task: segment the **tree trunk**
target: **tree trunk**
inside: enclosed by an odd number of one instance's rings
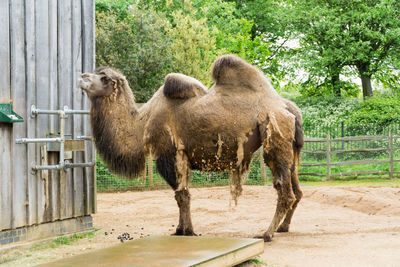
[[[341,90],[339,82],[339,74],[333,74],[331,78],[332,88],[333,86],[333,92],[335,96],[340,97],[341,95]]]
[[[364,99],[372,96],[372,88],[371,79],[371,75],[369,75],[361,74],[361,78],[363,90],[363,95]]]
[[[365,99],[371,97],[373,93],[372,93],[371,74],[368,73],[369,69],[369,64],[364,64],[357,66],[357,67],[359,71],[362,83],[363,93],[363,98]]]

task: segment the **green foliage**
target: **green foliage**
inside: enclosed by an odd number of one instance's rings
[[[185,11],[181,10],[172,11],[173,25],[166,31],[168,36],[172,41],[170,48],[173,63],[171,67],[172,71],[182,73],[194,77],[199,80],[207,86],[211,86],[211,78],[209,74],[209,70],[216,56],[215,38],[207,26],[207,19],[205,18],[195,19],[196,11],[192,6],[188,4]]]
[[[400,110],[400,99],[393,97],[383,97],[375,96],[365,101],[360,103],[353,111],[350,118],[346,120],[348,123],[361,124],[365,124],[372,123],[381,125],[382,127],[396,123],[397,125],[400,121],[400,116],[399,118]]]
[[[337,0],[333,1],[307,0],[297,0],[292,2],[292,7],[288,14],[291,18],[291,24],[300,41],[301,47],[298,51],[296,60],[301,60],[302,67],[317,77],[326,77],[331,80],[335,80],[342,72],[344,66],[354,66],[367,84],[372,75],[398,62],[399,56],[397,52],[400,46],[400,8],[397,0],[385,0],[363,1],[357,0],[347,1]],[[364,88],[364,96],[370,96],[370,92]]]
[[[136,6],[132,6],[127,12],[126,17],[121,19],[114,11],[100,12],[96,13],[96,58],[98,67],[102,65],[113,67],[121,71],[127,78],[138,102],[146,102],[153,94],[163,82],[163,78],[169,71],[171,59],[169,51],[171,40],[165,35],[165,31],[169,24],[166,18],[152,10],[139,10]]]
[[[299,91],[303,97],[309,97],[319,97],[317,96],[331,97],[337,96],[337,91],[339,90],[341,96],[350,97],[357,97],[359,94],[359,87],[358,85],[348,81],[337,81],[335,85],[330,82],[323,82],[318,85],[318,82],[312,79],[307,80],[309,81],[303,83],[299,85]]]
[[[389,127],[397,129],[400,122],[400,117],[397,115],[400,114],[400,98],[396,97],[380,96],[377,95],[364,101],[355,98],[343,97],[299,97],[294,100],[302,111],[303,117],[303,123],[304,129],[308,132],[318,128],[321,131],[327,131],[329,127],[332,127],[330,131],[335,131],[343,123],[348,134],[353,135],[357,135],[376,134],[382,131],[382,129]]]
[[[294,100],[302,111],[303,117],[303,123],[304,127],[314,127],[324,125],[336,124],[346,120],[350,117],[353,111],[360,105],[360,101],[356,99],[352,98],[339,97],[300,97]]]
[[[100,13],[102,12],[107,13],[111,11],[112,11],[116,14],[117,14],[120,19],[124,19],[128,14],[128,10],[131,5],[134,4],[135,0],[96,0],[95,3],[95,7],[96,13]]]
[[[221,0],[194,0],[193,5],[198,9],[197,16],[199,18],[203,17],[207,18],[207,23],[210,29],[212,29],[216,39],[216,49],[219,54],[236,54],[254,64],[259,64],[260,68],[264,66],[268,56],[270,56],[269,45],[261,36],[252,37],[253,22],[243,17],[237,15],[241,12],[238,11],[234,3]]]

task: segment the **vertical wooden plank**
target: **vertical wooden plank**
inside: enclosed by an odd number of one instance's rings
[[[0,231],[4,229],[9,229],[13,226],[11,224],[12,212],[12,178],[11,173],[12,173],[10,160],[11,150],[11,136],[12,126],[8,124],[0,124],[0,152],[1,156],[0,165],[0,215]]]
[[[51,99],[51,87],[50,82],[51,72],[50,50],[51,52],[50,41],[50,30],[49,28],[51,24],[49,21],[49,3],[54,1],[42,0],[35,0],[35,24],[37,29],[35,34],[36,38],[36,78],[36,100],[35,104],[38,109],[51,109],[50,103]],[[52,221],[52,216],[50,211],[53,204],[52,199],[49,195],[52,190],[49,190],[49,171],[38,172],[37,184],[37,209],[38,223]],[[49,132],[50,120],[56,116],[40,115],[35,118],[36,122],[35,135],[36,138],[46,137]],[[41,149],[37,148],[36,159],[37,163],[42,158],[46,159],[47,164],[47,152],[44,145]]]
[[[72,53],[72,0],[59,0],[58,3],[58,79],[58,108],[61,109],[65,106],[72,107],[72,82],[71,78],[72,74],[72,67],[71,63]],[[65,174],[65,183],[61,182],[60,185],[61,186],[60,191],[61,193],[65,192],[65,199],[61,199],[65,203],[61,206],[66,212],[62,217],[71,217],[73,212],[73,196],[74,198],[73,190],[74,186],[73,183],[71,170],[70,169],[63,173],[61,170],[61,180],[64,180],[63,174]],[[65,134],[72,134],[72,121],[69,117],[65,122]]]
[[[78,86],[78,77],[82,72],[82,34],[81,19],[82,21],[81,12],[82,7],[81,4],[81,0],[73,0],[72,5],[72,78],[72,101],[73,99],[72,108],[75,109],[83,109],[82,102],[82,93]],[[74,168],[73,171],[74,197],[74,216],[80,216],[84,215],[84,201],[83,168]],[[72,117],[73,121],[73,139],[83,134],[83,124],[82,115],[75,115]],[[83,162],[83,152],[74,152],[73,160],[76,162]]]
[[[26,136],[30,138],[36,138],[36,119],[29,116],[30,107],[32,104],[36,104],[36,70],[35,66],[36,60],[36,40],[35,36],[36,32],[35,23],[35,6],[33,1],[25,1],[25,42],[26,64],[26,97],[25,114],[28,114],[24,118],[27,125]],[[35,175],[30,171],[32,164],[38,163],[38,158],[36,158],[37,151],[36,150],[37,144],[26,144],[27,152],[26,156],[27,158],[26,166],[27,170],[26,177],[26,197],[28,201],[28,205],[26,207],[27,224],[30,225],[35,223],[39,223],[38,214],[38,209],[37,202],[38,204],[37,186],[39,174]]]
[[[327,166],[327,179],[330,180],[331,178],[331,164],[330,166],[331,158],[331,146],[330,137],[330,133],[328,132],[326,140],[326,145],[327,149],[326,150]]]
[[[12,195],[12,187],[11,164],[10,160],[11,158],[11,138],[12,126],[8,124],[0,124],[0,156],[1,154],[0,166],[0,230],[11,228]],[[0,102],[2,103],[9,102],[11,97],[10,86],[10,51],[9,18],[10,20],[9,11],[9,0],[0,1],[0,26],[0,40],[2,40],[2,44],[0,47]]]
[[[95,15],[94,0],[82,0],[82,30],[83,34],[82,39],[83,43],[82,64],[82,72],[92,72],[95,66]],[[92,168],[85,168],[85,210],[86,214],[95,213],[97,209],[96,200],[96,166]],[[96,155],[92,155],[91,143],[85,151],[85,161],[95,161]],[[90,124],[88,116],[86,116],[83,121],[83,130],[86,135],[91,135]],[[84,109],[90,109],[90,103],[86,95],[82,99]]]
[[[26,74],[25,51],[25,41],[24,0],[14,0],[10,2],[10,25],[11,31],[10,36],[11,58],[11,97],[13,98],[15,111],[26,119]],[[26,180],[28,166],[27,161],[27,152],[26,145],[22,145],[11,142],[12,157],[11,158],[13,183],[12,190],[13,197],[12,228],[23,226],[26,224],[26,206],[28,203],[26,196],[27,185]],[[13,125],[12,140],[26,136],[26,122],[22,123],[17,123]]]
[[[154,173],[153,166],[153,158],[151,154],[148,157],[148,183],[151,187],[153,184],[153,177]]]
[[[389,176],[392,180],[394,178],[393,173],[393,141],[393,135],[392,130],[389,130],[389,145],[388,149],[389,155],[389,162],[390,160],[389,167]]]
[[[49,41],[49,103],[49,107],[52,111],[58,109],[58,17],[58,1],[48,1]],[[49,172],[50,196],[50,209],[51,219],[54,220],[60,219],[60,209],[59,196],[60,188],[59,179],[60,179],[58,170]],[[58,130],[58,116],[48,116],[50,129],[49,132],[54,135]],[[56,153],[48,153],[48,161],[53,165],[58,163],[58,158]]]
[[[2,40],[2,44],[0,47],[0,103],[4,103],[9,102],[10,98],[10,53],[9,18],[9,0],[0,1],[0,25],[2,25],[0,28],[0,40]]]

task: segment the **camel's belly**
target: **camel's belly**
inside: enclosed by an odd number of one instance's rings
[[[258,129],[256,129],[249,134],[244,141],[240,142],[237,138],[225,139],[223,136],[204,138],[205,141],[192,144],[192,145],[187,146],[187,153],[192,169],[207,171],[221,172],[239,168],[241,166],[247,166],[251,160],[252,155],[261,145],[260,135]]]

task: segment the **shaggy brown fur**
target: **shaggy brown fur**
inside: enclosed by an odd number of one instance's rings
[[[158,170],[175,191],[175,196],[180,212],[179,224],[176,230],[176,235],[194,235],[190,213],[190,196],[188,188],[192,168],[204,171],[230,172],[232,183],[231,193],[235,202],[242,191],[241,182],[243,176],[249,169],[252,154],[262,145],[264,152],[264,160],[273,173],[273,183],[278,193],[278,201],[275,215],[267,231],[261,236],[266,241],[270,241],[275,231],[288,231],[293,213],[302,195],[297,174],[300,160],[300,153],[303,143],[303,133],[301,127],[301,114],[295,104],[280,97],[259,70],[236,56],[229,55],[218,58],[214,64],[212,73],[216,84],[208,90],[196,79],[179,74],[171,74],[166,77],[164,86],[159,89],[148,103],[140,111],[134,108],[133,97],[123,75],[109,69],[104,69],[94,74],[83,74],[81,87],[87,91],[92,103],[92,126],[97,146],[105,159],[110,162],[113,169],[128,175],[139,174],[144,162],[144,153],[152,153],[157,159],[156,163]],[[108,81],[112,83],[114,90],[110,93]],[[108,124],[107,130],[97,129]],[[117,109],[119,115],[114,114],[113,108]]]

